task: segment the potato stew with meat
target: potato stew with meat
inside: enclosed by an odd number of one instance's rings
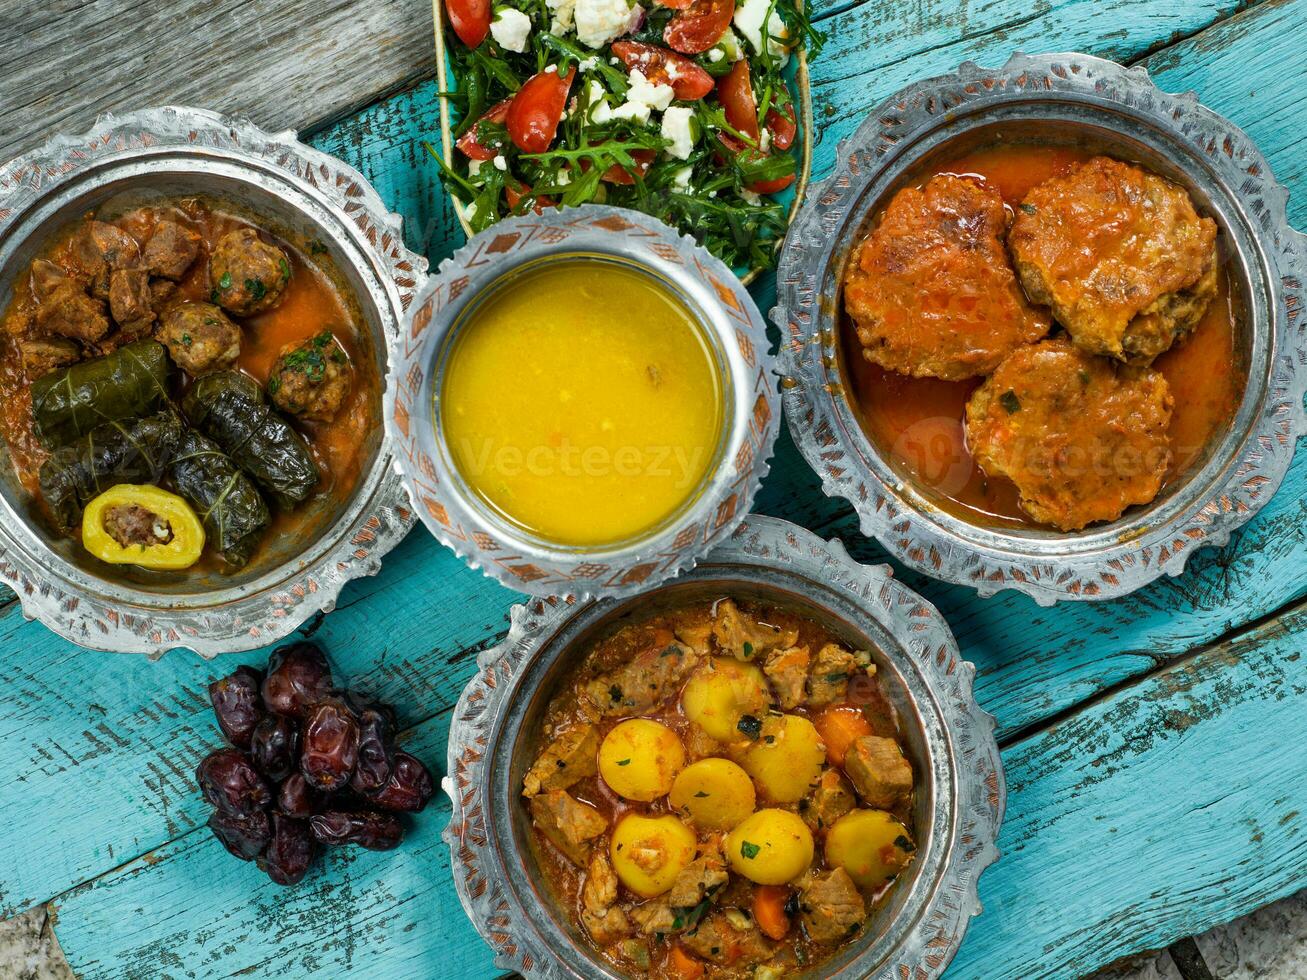
[[[816,623],[785,610],[727,598],[673,609],[627,626],[593,646],[546,710],[541,751],[525,775],[523,791],[543,873],[553,894],[603,958],[627,975],[766,979],[806,970],[852,940],[913,858],[912,810],[914,779],[894,710],[883,692],[870,653],[848,648]]]
[[[19,484],[34,498],[37,514],[59,534],[78,540],[87,556],[101,563],[159,572],[230,571],[249,563],[265,539],[292,538],[308,530],[307,503],[344,499],[356,483],[379,389],[357,305],[320,243],[287,241],[253,218],[200,198],[152,198],[148,205],[100,209],[57,232],[13,282],[13,296],[0,329],[0,425]]]

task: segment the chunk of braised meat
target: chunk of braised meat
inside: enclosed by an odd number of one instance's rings
[[[149,284],[149,276],[141,269],[118,269],[111,272],[109,288],[109,304],[112,317],[123,329],[135,333],[143,333],[154,322],[155,316]]]
[[[240,749],[248,749],[253,731],[265,714],[264,706],[260,696],[263,674],[255,668],[242,665],[227,676],[214,681],[208,687],[209,696],[219,725],[224,735],[231,744]]]
[[[394,848],[403,840],[403,826],[396,814],[367,811],[354,812],[331,809],[310,818],[310,829],[314,839],[321,843],[332,846],[341,846],[352,844],[371,850],[389,850]]]
[[[272,368],[267,384],[267,392],[273,404],[286,413],[310,421],[329,421],[336,416],[349,393],[352,384],[353,368],[345,351],[331,331],[325,330],[301,342],[284,346]]]
[[[729,877],[722,851],[722,838],[715,834],[707,837],[699,844],[696,858],[679,873],[667,895],[668,904],[676,908],[691,908],[717,893],[727,882]]]
[[[40,332],[64,337],[84,343],[94,343],[109,333],[110,325],[104,302],[87,294],[85,286],[80,282],[70,279],[54,287],[36,310],[35,325]]]
[[[433,797],[435,792],[434,781],[429,770],[420,760],[403,751],[395,751],[391,773],[385,785],[375,792],[368,794],[369,801],[386,810],[420,813]]]
[[[217,810],[230,816],[245,817],[266,810],[273,799],[268,785],[246,757],[235,748],[215,751],[201,761],[196,772],[196,780],[204,799]]]
[[[307,820],[293,818],[280,813],[272,813],[271,818],[271,835],[266,849],[259,863],[260,867],[277,884],[287,886],[295,884],[304,878],[312,862],[315,849],[315,843]]]
[[[393,738],[394,734],[389,717],[383,712],[369,705],[358,712],[359,733],[358,746],[358,759],[350,786],[355,792],[365,795],[380,791],[390,779],[394,763]]]
[[[317,809],[319,801],[318,796],[301,773],[294,772],[287,777],[281,785],[278,796],[277,809],[288,816],[304,819],[310,818]]]
[[[801,884],[799,906],[803,924],[809,938],[820,944],[835,944],[848,939],[866,918],[865,903],[852,879],[842,867],[823,873],[811,873]]]
[[[596,725],[581,723],[557,732],[541,752],[524,778],[523,796],[532,797],[544,790],[555,789],[566,789],[581,779],[594,775],[597,770],[596,760],[600,741]]]
[[[135,238],[115,225],[97,220],[89,220],[72,241],[71,258],[76,273],[88,283],[92,295],[106,301],[109,296],[110,275],[113,269],[137,269],[140,264],[140,247]]]
[[[308,708],[327,697],[331,692],[333,683],[331,668],[324,653],[316,644],[309,642],[297,642],[277,648],[269,658],[268,671],[262,685],[262,697],[268,710],[285,715],[303,715]]]
[[[702,657],[708,656],[712,653],[714,620],[710,609],[703,609],[677,620],[672,627],[676,639]]]
[[[227,368],[234,364],[240,353],[242,336],[240,328],[218,307],[205,302],[187,302],[170,306],[164,313],[154,337],[166,346],[174,362],[193,377]]]
[[[665,900],[654,900],[638,905],[630,911],[629,916],[641,934],[648,935],[667,935],[680,931],[684,924],[684,918],[673,911],[670,905]]]
[[[723,650],[742,660],[751,660],[776,648],[793,646],[799,637],[795,630],[786,630],[774,625],[757,622],[743,613],[731,599],[725,599],[718,602],[713,632],[719,646]]]
[[[564,790],[550,790],[531,798],[529,806],[532,819],[536,826],[555,847],[578,867],[586,866],[592,841],[607,829],[607,822],[594,806],[576,800]]]
[[[271,824],[268,814],[260,809],[242,817],[215,810],[210,816],[207,823],[214,835],[233,856],[245,861],[253,860],[261,854],[268,845],[271,835]]]
[[[79,361],[81,357],[81,348],[77,343],[64,337],[55,336],[46,338],[33,337],[20,340],[19,345],[26,379],[31,382],[53,371],[66,367]]]
[[[586,698],[604,716],[620,717],[638,714],[675,693],[699,660],[693,651],[677,642],[671,632],[665,629],[641,629],[633,632],[629,641],[637,646],[638,652],[623,664],[585,684],[583,691]]]
[[[777,695],[781,707],[788,710],[804,703],[810,662],[810,652],[808,646],[792,646],[772,650],[767,656],[763,669]]]
[[[581,919],[592,939],[601,946],[606,946],[618,939],[631,933],[632,927],[630,920],[622,909],[615,907],[618,893],[618,880],[605,849],[597,846],[591,857],[581,891]]]
[[[850,812],[857,804],[851,784],[838,769],[829,768],[824,770],[817,785],[809,797],[799,802],[799,814],[813,831],[828,829],[841,817]]]
[[[47,259],[38,259],[33,262],[31,269],[31,290],[38,302],[45,300],[59,285],[67,282],[72,278],[63,267]]]
[[[815,707],[846,700],[849,681],[861,668],[861,664],[851,652],[836,644],[826,644],[819,650],[810,667],[808,703]]]
[[[250,755],[255,767],[266,776],[276,782],[284,780],[297,768],[300,737],[299,727],[296,721],[286,716],[266,715],[255,728],[250,741]]]
[[[896,741],[890,738],[869,735],[858,738],[849,746],[844,763],[845,770],[861,798],[871,807],[889,809],[905,798],[913,789],[913,769]]]
[[[155,279],[150,282],[151,301],[153,308],[158,312],[163,312],[177,297],[177,285],[169,280]]]
[[[201,239],[197,233],[176,222],[165,220],[158,222],[142,250],[142,265],[149,275],[176,281],[181,280],[198,255]]]
[[[713,738],[697,724],[690,722],[685,727],[681,733],[687,759],[692,762],[711,757],[726,754],[731,755],[731,747],[727,746]]]
[[[774,948],[751,922],[744,927],[737,927],[724,912],[714,912],[702,921],[696,928],[682,936],[681,941],[690,951],[709,962],[720,966],[743,967],[763,962],[772,956]],[[741,916],[738,921],[741,926],[747,921]]]
[[[359,737],[359,721],[342,700],[332,698],[321,702],[312,708],[307,715],[302,740],[301,771],[313,788],[322,792],[333,792],[344,788],[351,781],[358,759]]]
[[[292,274],[288,256],[280,247],[262,240],[255,228],[243,227],[227,233],[214,243],[209,262],[213,301],[234,315],[243,317],[256,315],[272,308],[280,301]]]

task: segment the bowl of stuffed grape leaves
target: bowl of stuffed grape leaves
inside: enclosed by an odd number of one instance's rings
[[[452,717],[445,785],[453,806],[445,836],[463,909],[497,954],[496,967],[534,977],[872,978],[937,977],[944,972],[978,907],[976,880],[998,855],[995,843],[1004,808],[1004,779],[991,719],[972,698],[973,671],[937,610],[879,566],[858,565],[841,546],[781,520],[751,515],[692,571],[638,595],[564,603],[541,598],[515,608],[506,642],[483,653]]]
[[[398,222],[355,170],[282,134],[266,134],[248,123],[193,109],[169,107],[100,119],[93,131],[76,139],[60,138],[0,169],[0,576],[21,598],[24,612],[76,643],[101,649],[155,653],[180,645],[207,655],[265,645],[289,633],[315,612],[331,608],[345,581],[374,572],[413,521],[380,418],[389,347],[413,293],[425,277],[426,261],[405,249]]]

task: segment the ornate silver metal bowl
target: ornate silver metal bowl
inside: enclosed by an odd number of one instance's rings
[[[52,235],[90,210],[109,203],[167,195],[203,195],[248,212],[276,230],[323,242],[347,288],[356,297],[379,380],[389,373],[388,351],[404,312],[425,278],[427,261],[405,249],[399,225],[358,171],[297,141],[293,132],[269,134],[245,121],[191,108],[163,107],[122,115],[104,115],[87,134],[53,137],[44,147],[0,167],[0,305],[9,305],[15,278]],[[378,394],[362,472],[349,498],[313,506],[301,534],[268,543],[250,566],[232,575],[169,577],[108,568],[86,557],[73,541],[55,536],[34,519],[30,499],[17,482],[5,448],[0,475],[0,578],[18,594],[24,613],[77,644],[98,649],[158,655],[173,647],[186,647],[206,656],[260,646],[284,637],[317,611],[331,610],[346,581],[378,572],[382,558],[414,523],[402,483],[392,469]]]
[[[391,353],[395,367],[386,393],[385,418],[410,494],[427,529],[471,566],[515,590],[535,595],[621,595],[635,593],[693,566],[698,557],[727,536],[748,511],[767,466],[779,425],[778,373],[766,334],[766,322],[743,285],[721,261],[653,217],[624,209],[589,205],[506,219],[479,234],[441,265],[417,298],[405,329]],[[478,303],[538,264],[570,259],[614,263],[648,274],[678,297],[697,321],[717,363],[725,411],[721,440],[703,486],[661,525],[635,539],[604,547],[568,547],[530,535],[491,510],[467,487],[450,456],[438,417],[444,371],[454,339]]]
[[[814,190],[786,240],[778,271],[779,298],[773,317],[786,336],[781,353],[785,410],[796,442],[830,494],[850,500],[867,535],[875,536],[898,560],[930,576],[975,588],[983,596],[1014,588],[1046,606],[1060,600],[1099,600],[1128,594],[1164,574],[1178,575],[1196,548],[1222,545],[1270,499],[1289,468],[1297,440],[1307,429],[1303,406],[1307,361],[1301,321],[1307,277],[1307,238],[1289,229],[1285,214],[1286,194],[1249,138],[1232,123],[1199,104],[1195,95],[1162,93],[1143,70],[1080,54],[1016,55],[1002,68],[986,69],[968,62],[951,74],[918,82],[888,99],[840,148],[834,174]],[[1242,400],[1228,428],[1151,505],[1131,509],[1120,520],[1073,534],[977,525],[948,512],[864,434],[849,398],[841,345],[842,277],[850,253],[885,200],[923,165],[1011,139],[1043,139],[1077,144],[1143,164],[1187,188],[1201,211],[1217,220],[1242,312],[1235,362],[1248,371]]]
[[[857,645],[874,650],[879,675],[903,722],[910,757],[919,776],[914,822],[919,851],[859,940],[808,972],[823,978],[927,978],[941,975],[959,946],[970,919],[981,911],[976,892],[979,874],[999,856],[995,842],[1005,805],[1005,784],[991,717],[977,707],[972,694],[974,666],[962,660],[949,628],[935,608],[891,577],[890,567],[857,565],[838,541],[827,542],[794,525],[774,518],[750,516],[692,572],[639,596],[578,602],[542,598],[512,609],[512,630],[504,643],[478,657],[478,674],[463,691],[452,721],[444,786],[453,804],[446,834],[458,896],[476,928],[496,952],[495,966],[537,978],[616,977],[611,967],[595,956],[566,910],[558,906],[539,875],[521,795],[522,777],[537,755],[544,709],[576,663],[578,652],[627,618],[672,605],[731,594],[752,597],[794,609]]]

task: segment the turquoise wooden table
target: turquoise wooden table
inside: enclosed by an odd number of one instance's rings
[[[974,924],[948,976],[962,978],[1076,977],[1132,952],[1161,947],[1299,889],[1307,880],[1307,611],[1306,452],[1270,505],[1221,552],[1202,552],[1182,578],[1159,582],[1124,601],[1043,608],[1009,593],[988,600],[899,571],[942,609],[978,673],[977,698],[999,720],[1009,791],[1001,860],[981,880],[984,913]],[[279,889],[253,868],[230,859],[208,832],[190,773],[218,738],[204,694],[209,680],[267,651],[206,662],[177,651],[159,661],[81,651],[24,619],[11,600],[0,621],[0,919],[48,902],[62,948],[81,977],[491,977],[497,971],[455,899],[442,831],[449,807],[431,806],[402,850],[386,854],[341,849],[296,889]],[[912,0],[839,0],[816,11],[831,41],[814,68],[818,178],[830,169],[835,146],[880,100],[914,78],[951,69],[965,59],[1000,65],[1011,51],[1080,50],[1126,62],[1144,62],[1164,89],[1192,90],[1251,134],[1291,192],[1290,220],[1307,228],[1307,101],[1303,101],[1307,0]],[[343,5],[297,3],[289,36],[316,38],[309,83],[255,95],[230,86],[210,89],[215,107],[245,109],[261,125],[309,125],[334,114],[339,121],[307,129],[311,142],[359,167],[406,222],[409,243],[437,261],[462,242],[447,201],[418,144],[439,132],[427,10],[379,2],[356,16]],[[450,711],[481,650],[503,638],[515,596],[465,567],[418,529],[388,558],[380,576],[348,586],[336,611],[300,630],[322,641],[342,670],[398,706],[411,752],[442,762]],[[885,560],[843,503],[827,499],[784,435],[757,507],[845,541],[860,560]],[[276,25],[236,30],[211,17],[215,65],[229,43],[278,44]],[[84,109],[137,105],[132,93],[87,73]],[[15,132],[39,132],[22,113],[56,113],[47,98],[16,107]],[[195,76],[207,63],[163,57],[143,64]],[[369,79],[365,108],[357,91],[331,88],[345,71]],[[376,68],[388,58],[411,59],[392,76]],[[754,291],[765,308],[774,292],[764,283]],[[168,90],[147,71],[141,84]]]

